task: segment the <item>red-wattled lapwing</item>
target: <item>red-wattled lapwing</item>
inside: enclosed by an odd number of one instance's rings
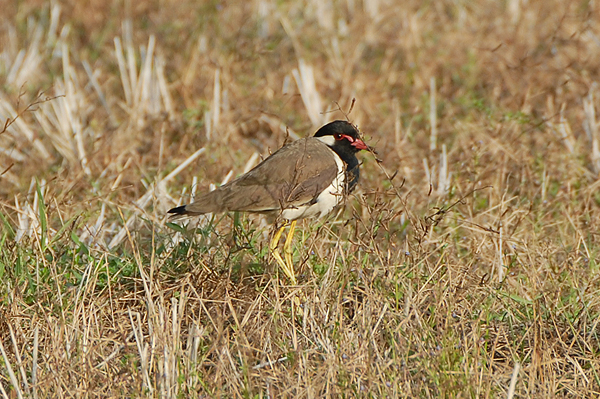
[[[332,211],[357,184],[359,177],[359,162],[355,154],[359,151],[369,149],[354,126],[346,121],[334,121],[320,128],[313,137],[301,139],[286,145],[275,152],[247,173],[234,180],[198,197],[193,203],[168,210],[169,214],[190,216],[212,213],[231,211],[249,212],[274,214],[291,221],[290,230],[285,240],[284,249],[285,263],[278,251],[277,247],[285,225],[280,228],[271,241],[270,248],[273,255],[293,284],[296,283],[292,260],[291,243],[297,219],[317,215],[321,217]]]

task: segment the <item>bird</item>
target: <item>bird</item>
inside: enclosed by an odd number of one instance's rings
[[[348,121],[337,120],[320,127],[313,136],[300,139],[283,146],[246,173],[212,191],[202,194],[191,203],[170,209],[167,213],[175,217],[234,211],[266,214],[275,217],[279,216],[289,222],[290,228],[283,247],[285,262],[277,250],[282,233],[287,224],[283,224],[274,236],[269,246],[272,254],[294,286],[296,282],[292,259],[291,243],[297,220],[313,216],[320,218],[326,215],[343,202],[346,197],[357,185],[359,178],[359,161],[355,154],[362,150],[373,150],[362,139],[358,129]]]

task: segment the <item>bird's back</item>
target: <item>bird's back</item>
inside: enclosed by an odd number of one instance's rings
[[[329,147],[317,138],[311,137],[298,140],[278,150],[250,171],[235,180],[197,198],[192,204],[182,207],[188,215],[230,211],[270,212],[299,206],[312,202],[335,179],[339,172],[334,153]]]

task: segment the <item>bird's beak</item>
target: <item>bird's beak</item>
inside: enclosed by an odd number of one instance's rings
[[[351,142],[351,145],[360,150],[368,150],[371,148],[365,144],[361,139],[355,139],[355,140]]]

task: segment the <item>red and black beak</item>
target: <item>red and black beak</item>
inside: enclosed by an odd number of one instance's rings
[[[351,139],[351,145],[356,148],[360,150],[369,150],[370,147],[364,143],[364,141],[359,138],[355,139],[352,141]]]
[[[347,136],[347,137],[351,143],[351,145],[359,150],[366,150],[375,154],[377,154],[376,150],[372,147],[366,144],[362,139],[358,138],[355,139],[349,136]]]
[[[357,149],[358,150],[369,150],[370,148],[363,140],[359,138],[355,138],[350,135],[344,134],[337,134],[334,136],[337,140],[341,140],[345,139],[349,141],[351,145]]]

